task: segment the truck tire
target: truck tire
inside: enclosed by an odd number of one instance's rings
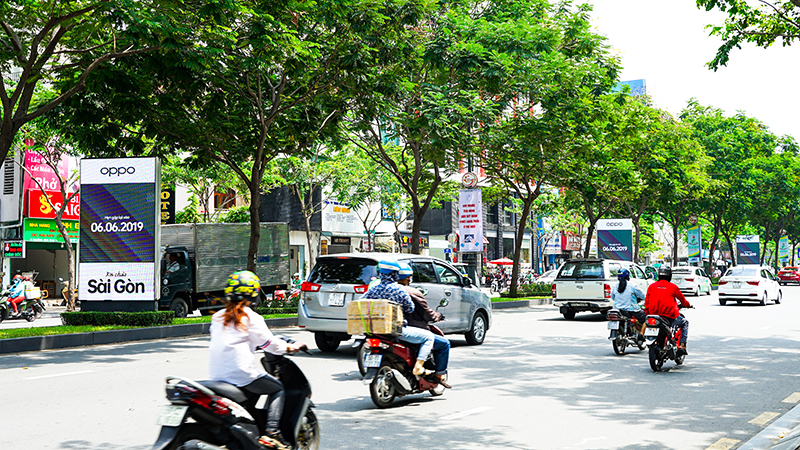
[[[333,352],[337,350],[341,341],[338,337],[330,336],[324,332],[315,332],[315,341],[317,348],[323,352]]]
[[[186,302],[183,298],[177,297],[171,303],[169,309],[174,312],[175,318],[184,318],[188,316],[189,312],[189,308]]]
[[[566,310],[562,312],[562,313],[565,319],[568,320],[572,320],[575,318],[576,312],[576,311],[569,309]]]

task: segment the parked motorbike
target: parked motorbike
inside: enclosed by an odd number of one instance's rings
[[[427,391],[433,396],[439,396],[443,394],[445,388],[440,383],[435,374],[419,376],[413,374],[413,369],[420,345],[401,342],[396,336],[367,334],[364,346],[364,366],[367,372],[362,381],[370,386],[370,393],[373,403],[380,408],[385,408],[391,405],[395,398]],[[423,366],[427,371],[435,371],[435,363],[432,352]],[[429,327],[433,333],[442,336],[444,335],[439,328],[432,325]]]
[[[610,335],[608,339],[612,341],[612,346],[616,355],[623,355],[627,346],[636,346],[641,350],[645,350],[647,342],[645,338],[639,331],[640,325],[635,318],[631,316],[629,312],[619,310],[615,308],[608,311],[607,316]]]
[[[41,316],[46,309],[40,292],[37,294],[34,293],[29,296],[26,292],[25,299],[21,303],[17,305],[18,311],[15,315],[13,311],[13,307],[10,302],[10,290],[6,289],[0,293],[0,322],[7,319],[17,319],[22,318],[29,322],[32,322]]]
[[[152,450],[183,450],[196,449],[219,450],[262,450],[267,448],[258,442],[260,435],[256,417],[263,419],[263,412],[254,408],[260,397],[249,395],[234,385],[217,381],[196,381],[186,378],[171,376],[166,379],[166,395],[171,404],[163,407],[157,422],[162,428]],[[320,428],[313,409],[310,384],[300,368],[285,355],[274,355],[264,352],[261,362],[265,370],[283,383],[285,391],[284,409],[280,422],[281,433],[294,449],[318,449],[320,442]],[[295,342],[284,335],[278,337],[290,343]],[[302,351],[308,354],[307,347],[303,347]]]
[[[677,365],[683,364],[686,354],[678,355],[678,345],[680,341],[681,331],[679,327],[675,326],[670,326],[669,320],[657,315],[648,315],[646,321],[645,337],[649,340],[649,358],[651,369],[655,372],[660,372],[666,359],[675,361]]]

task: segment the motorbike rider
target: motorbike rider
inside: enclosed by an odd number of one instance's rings
[[[642,340],[646,325],[646,315],[639,305],[638,299],[645,300],[645,295],[639,287],[629,282],[630,278],[630,271],[627,269],[622,269],[617,273],[618,283],[612,289],[611,296],[614,303],[614,307],[622,312],[627,317],[634,317],[641,325],[639,332]]]
[[[412,313],[415,308],[414,303],[406,290],[397,283],[399,277],[400,265],[395,261],[383,260],[378,263],[378,270],[380,277],[380,282],[375,285],[371,285],[361,299],[382,299],[397,303],[401,306],[406,317]],[[419,376],[425,374],[424,364],[434,345],[434,334],[427,329],[411,327],[403,323],[401,340],[421,345],[413,370],[413,374]]]
[[[429,322],[437,322],[445,319],[443,315],[429,308],[426,300],[423,294],[419,289],[409,286],[413,272],[412,268],[406,263],[400,262],[399,278],[398,282],[409,294],[415,306],[413,312],[409,315],[404,315],[407,321],[409,326],[427,330],[429,327]],[[446,382],[445,377],[449,360],[449,353],[451,345],[449,340],[434,333],[434,343],[432,351],[433,352],[436,365],[436,375],[440,384],[446,388],[453,387]]]
[[[294,290],[300,290],[302,282],[301,283],[300,274],[298,273],[294,273],[291,278],[291,289]]]
[[[678,354],[687,355],[686,346],[688,335],[689,322],[679,313],[678,303],[685,307],[690,308],[692,307],[680,290],[675,284],[671,283],[672,273],[672,268],[663,266],[658,269],[658,281],[650,285],[647,292],[645,300],[645,313],[648,315],[657,315],[669,319],[670,326],[677,325],[681,330],[681,336],[678,350]]]
[[[279,423],[285,400],[284,386],[279,380],[259,369],[254,360],[255,348],[263,348],[267,352],[278,355],[297,352],[305,345],[299,342],[290,344],[274,336],[269,329],[263,317],[252,310],[249,306],[251,301],[258,298],[260,287],[260,281],[257,275],[248,271],[238,271],[229,276],[225,290],[226,298],[226,307],[213,315],[210,330],[210,347],[209,370],[211,379],[232,384],[255,396],[268,395],[268,400],[264,406],[266,418],[265,430],[259,441],[262,445],[281,450],[289,450],[291,446],[282,435],[279,428]]]
[[[13,314],[16,315],[19,313],[18,309],[18,305],[24,301],[25,289],[25,284],[22,275],[18,274],[13,277],[11,286],[10,287],[9,302],[12,306],[13,310]]]

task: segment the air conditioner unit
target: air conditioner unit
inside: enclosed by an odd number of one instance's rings
[[[413,229],[413,223],[408,222],[404,225],[406,226],[406,231],[412,231]]]
[[[7,224],[10,223],[17,223],[21,220],[22,204],[22,172],[20,166],[14,162],[12,158],[6,158],[0,169],[0,175],[2,183],[2,192],[0,192],[0,222]]]

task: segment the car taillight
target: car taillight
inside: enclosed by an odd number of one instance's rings
[[[611,286],[608,284],[604,284],[604,298],[611,298]]]
[[[694,280],[694,278],[686,278],[684,279],[688,282],[693,282]]]
[[[302,282],[301,287],[301,291],[306,292],[317,292],[321,289],[321,285],[305,281],[306,282]]]
[[[647,325],[649,326],[653,326],[657,325],[657,321],[656,318],[650,317],[648,318],[647,319]]]
[[[355,293],[361,294],[366,293],[369,287],[369,285],[358,285],[360,286],[355,286],[354,289]]]
[[[728,281],[720,281],[719,280],[718,285],[724,285],[728,283]]]
[[[758,286],[760,282],[761,281],[747,281],[747,284],[750,285]]]
[[[553,285],[552,283],[552,297],[555,298],[556,298],[557,290],[555,282]]]

